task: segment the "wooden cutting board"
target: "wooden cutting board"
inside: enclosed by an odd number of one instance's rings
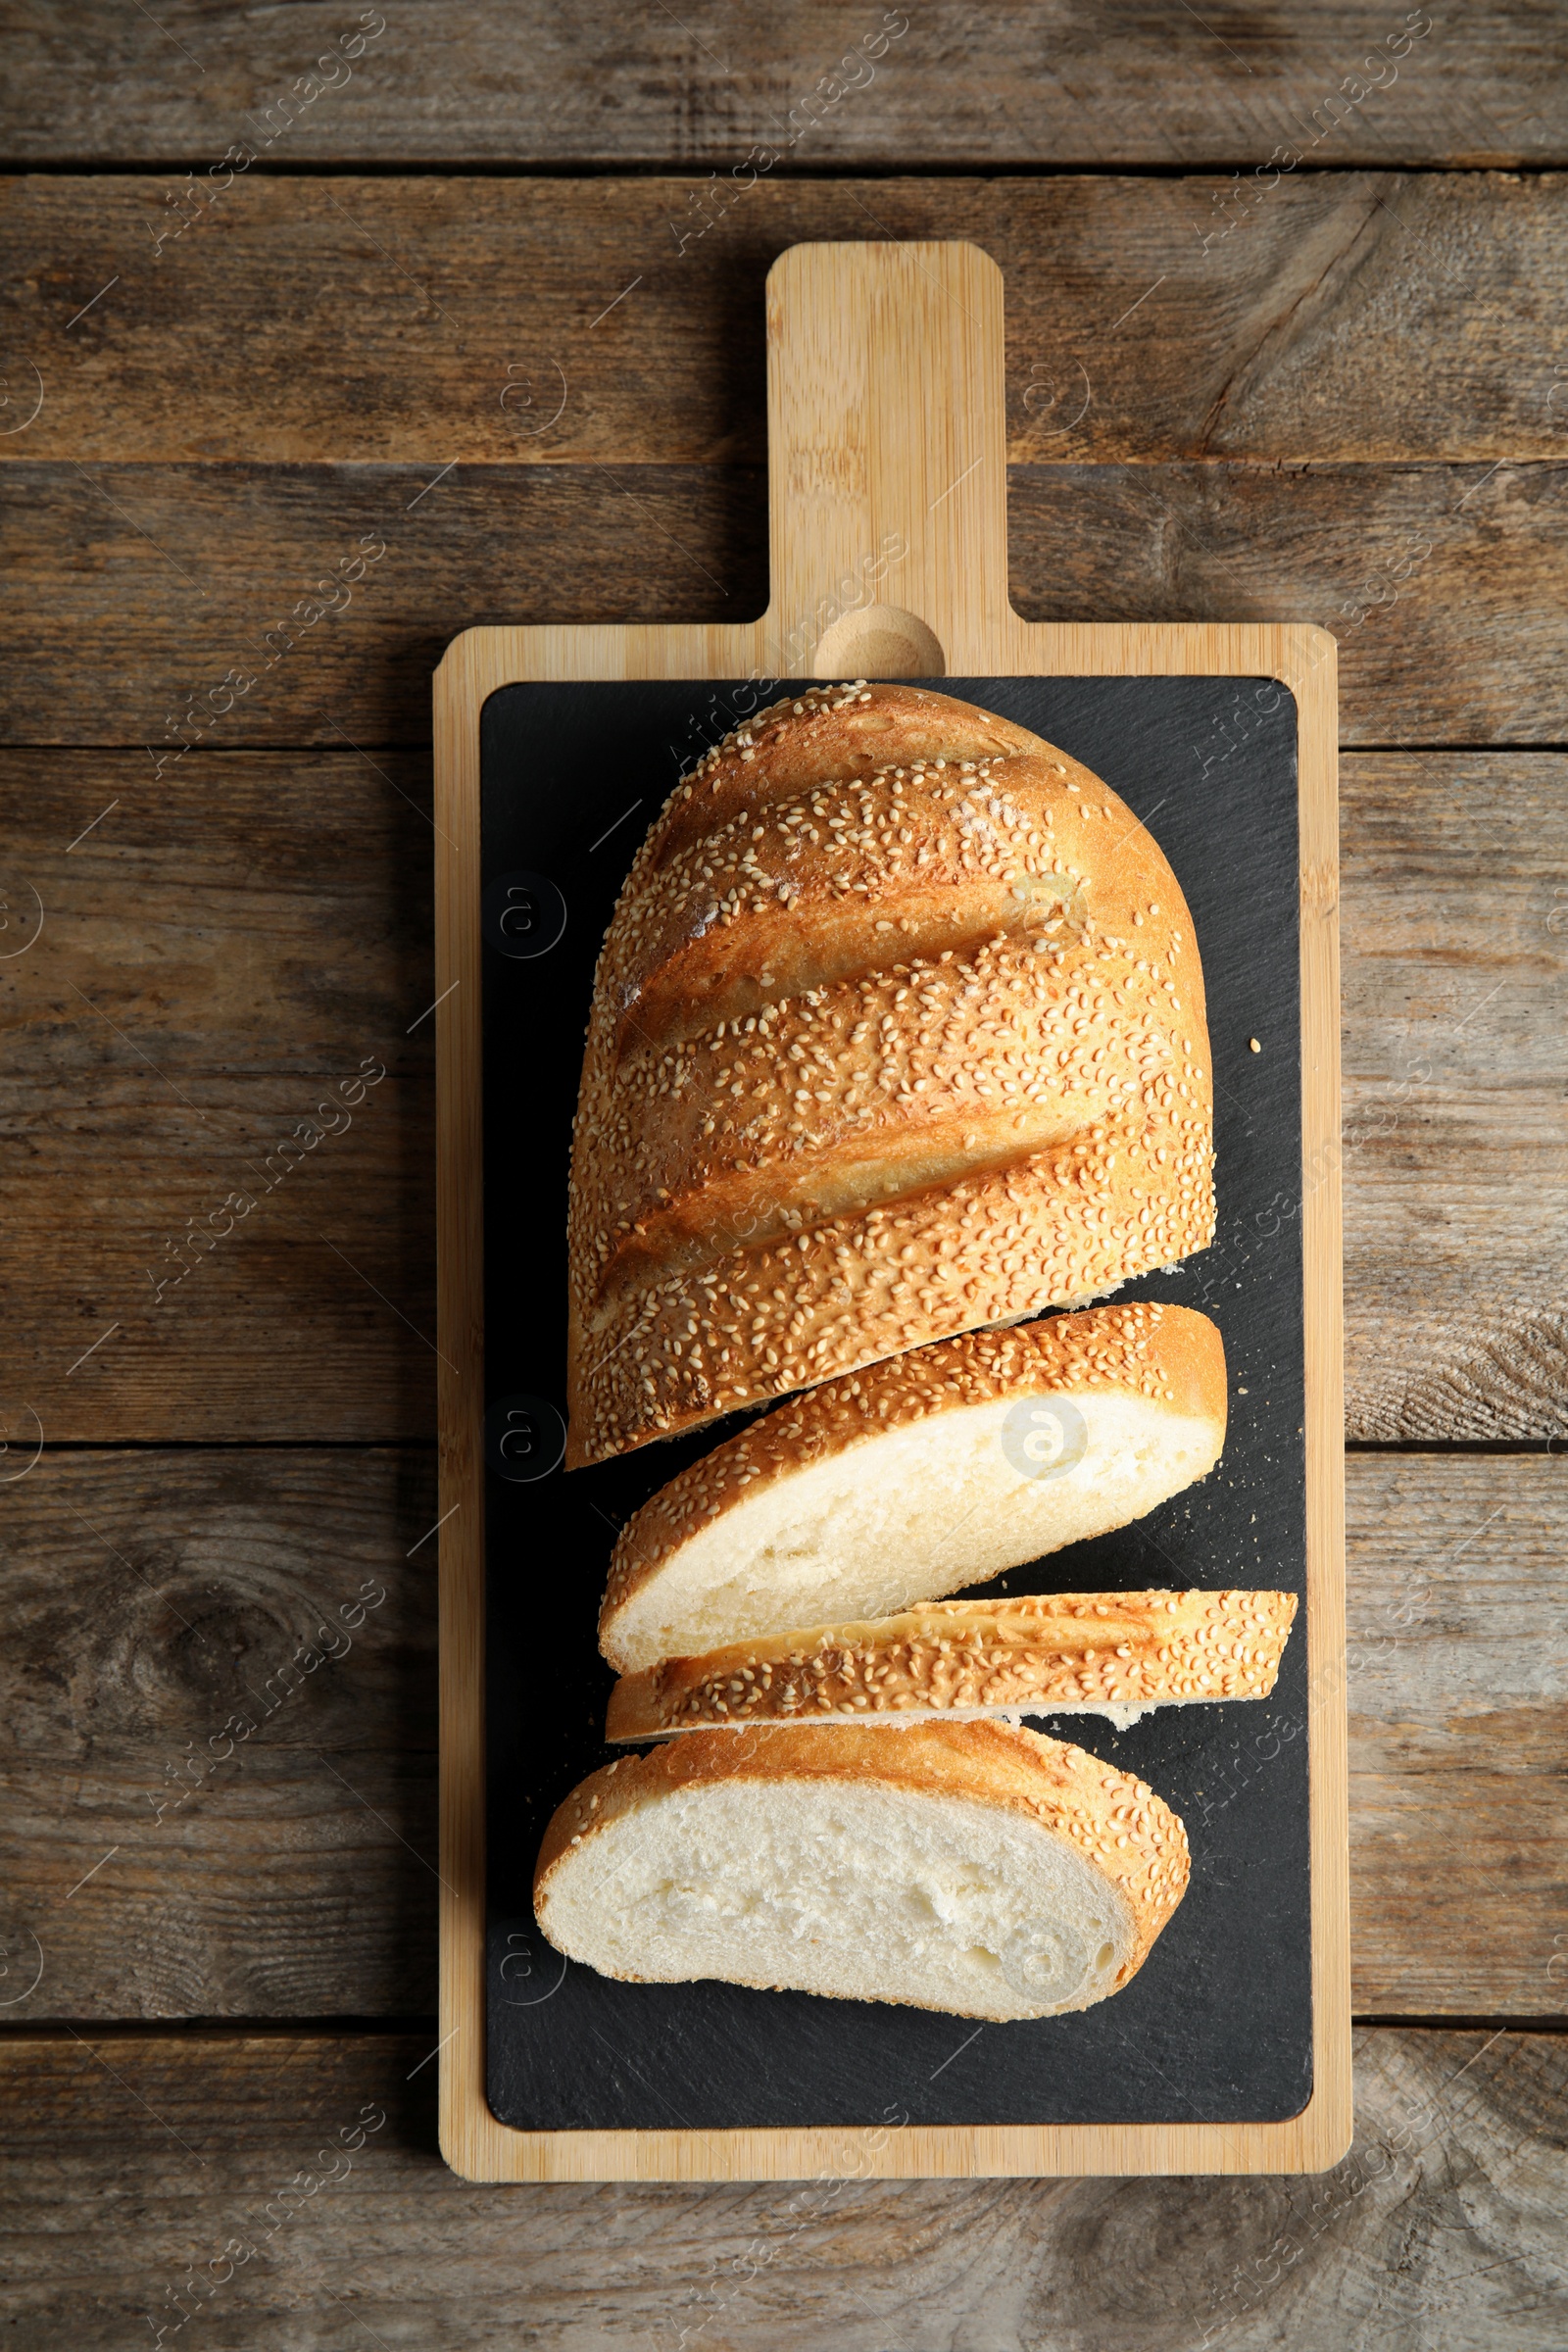
[[[774,264],[767,284],[769,476],[773,599],[755,624],[471,629],[452,644],[435,677],[441,1565],[441,2139],[449,2164],[470,2180],[1285,2172],[1334,2164],[1350,2142],[1345,1708],[1335,644],[1325,631],[1291,624],[1026,623],[1007,605],[1002,277],[994,263],[969,244],[798,246]],[[485,1347],[481,713],[491,695],[526,683],[858,676],[1046,681],[1107,679],[1281,681],[1294,698],[1298,818],[1301,1182],[1271,1214],[1298,1219],[1304,1346],[1305,1575],[1303,1722],[1308,1727],[1311,2097],[1283,2121],[960,2122],[705,2129],[521,2129],[497,2121],[486,2092]]]

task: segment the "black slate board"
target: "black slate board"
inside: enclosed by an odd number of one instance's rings
[[[614,1532],[657,1487],[739,1424],[729,1422],[567,1477],[558,1465],[564,1396],[566,1184],[570,1130],[594,963],[619,887],[646,827],[692,758],[759,706],[751,685],[657,682],[510,685],[489,697],[481,717],[485,1194],[488,1829],[487,2092],[498,2120],[527,2130],[1287,2120],[1312,2091],[1304,1618],[1298,1617],[1273,1699],[1161,1712],[1120,1735],[1093,1714],[1037,1723],[1144,1777],[1185,1819],[1194,1858],[1190,1891],[1137,1979],[1114,1999],[1071,2018],[984,2026],[945,2015],[712,1984],[638,1985],[610,1982],[553,1952],[531,1917],[530,1875],[543,1825],[570,1787],[612,1754],[601,1738],[612,1674],[596,1652],[596,1612]],[[1259,1585],[1304,1592],[1303,1422],[1296,707],[1284,687],[1259,679],[979,679],[924,681],[1029,726],[1097,771],[1149,823],[1187,894],[1204,968],[1215,1079],[1219,1237],[1210,1251],[1121,1292],[1203,1307],[1223,1330],[1233,1393],[1226,1453],[1211,1478],[1126,1531],[1064,1550],[983,1591]]]

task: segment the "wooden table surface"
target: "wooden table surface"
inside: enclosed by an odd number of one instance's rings
[[[1172,5],[528,7],[86,2],[15,11],[0,125],[6,226],[0,399],[7,654],[0,687],[6,1158],[0,2001],[7,2341],[23,2346],[283,2346],[798,2347],[808,2352],[1135,2352],[1136,2347],[1551,2347],[1568,2341],[1568,1910],[1563,1901],[1568,1373],[1563,958],[1568,928],[1568,16],[1549,0],[1410,12]],[[434,1629],[429,677],[442,646],[469,622],[749,617],[764,606],[762,278],[794,240],[970,236],[1006,272],[1012,596],[1029,617],[1298,618],[1341,639],[1352,1881],[1359,2134],[1351,2157],[1323,2179],[469,2189],[434,2152]],[[289,1664],[329,1611],[353,1642],[307,1678]],[[368,1077],[348,1129],[313,1124],[327,1085]],[[296,1134],[309,1148],[252,1211],[238,1200]]]

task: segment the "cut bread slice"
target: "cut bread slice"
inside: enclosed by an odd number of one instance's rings
[[[539,1926],[559,1950],[610,1977],[662,1983],[712,1978],[752,1986],[900,2003],[988,2020],[1038,2018],[1086,2007],[1123,1986],[1137,1971],[1185,1891],[1190,1864],[1183,1824],[1145,1784],[1075,1747],[1012,1726],[971,1723],[698,1734],[595,1772],[558,1810],[544,1836],[533,1887]]]
[[[616,1683],[605,1728],[610,1740],[630,1740],[710,1729],[742,1729],[760,1723],[863,1723],[892,1714],[906,1721],[1027,1713],[1094,1712],[1125,1728],[1154,1707],[1269,1695],[1297,1608],[1295,1595],[1273,1591],[1144,1591],[937,1603],[895,1617],[745,1642],[700,1657],[672,1659]]]
[[[886,1616],[1132,1521],[1208,1472],[1219,1456],[1226,1428],[1226,1375],[1221,1336],[1206,1316],[1176,1306],[1139,1300],[936,1343],[823,1386],[760,1420],[672,1480],[631,1519],[614,1548],[599,1628],[603,1653],[621,1673],[796,1628]]]

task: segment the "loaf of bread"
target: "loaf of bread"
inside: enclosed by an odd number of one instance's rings
[[[885,1616],[1133,1521],[1209,1471],[1219,1456],[1226,1429],[1227,1388],[1222,1339],[1206,1316],[1179,1307],[1139,1300],[936,1343],[825,1385],[763,1417],[672,1480],[628,1522],[613,1550],[599,1631],[604,1655],[622,1673],[797,1628]]]
[[[1275,1591],[1143,1591],[942,1602],[880,1621],[846,1624],[733,1645],[703,1656],[673,1658],[617,1682],[610,1702],[605,1735],[612,1741],[770,1723],[949,1720],[995,1714],[1098,1713],[1124,1729],[1155,1707],[1269,1695],[1297,1607],[1295,1595]]]
[[[1211,1082],[1201,971],[1188,911],[1168,863],[1141,820],[1092,772],[1021,728],[920,687],[807,688],[726,738],[679,785],[634,860],[598,963],[574,1137],[570,1196],[569,1466],[584,1464],[954,1334],[1082,1301],[1205,1246],[1212,1234]]]
[[[880,1730],[793,1728],[695,1735],[596,1772],[558,1809],[545,1834],[533,1886],[538,1924],[561,1952],[612,1978],[662,1983],[715,1978],[751,1986],[902,2003],[987,2020],[1031,2019],[1088,2007],[1133,1978],[1186,1889],[1190,1863],[1183,1824],[1145,1784],[1074,1747],[1008,1725],[963,1722]]]

